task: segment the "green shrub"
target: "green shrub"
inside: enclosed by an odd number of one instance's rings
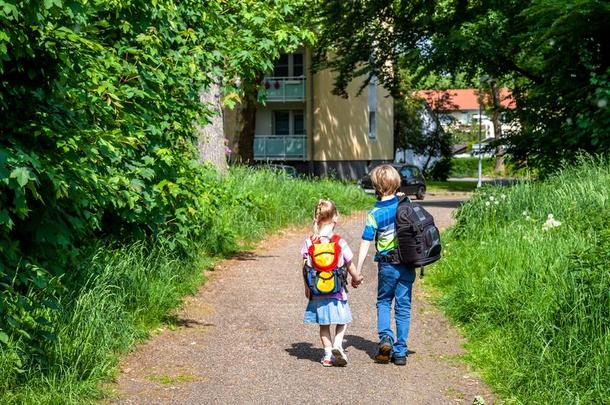
[[[579,166],[565,169],[543,182],[525,182],[510,188],[486,188],[479,192],[457,213],[457,225],[446,233],[445,258],[430,272],[432,283],[445,293],[441,304],[452,318],[463,325],[471,341],[469,358],[482,369],[485,376],[504,397],[523,403],[606,403],[610,401],[610,276],[608,269],[610,241],[610,161],[581,158]],[[551,228],[549,215],[561,225]]]
[[[31,316],[40,316],[47,320],[39,332],[51,337],[33,348],[30,340],[14,335],[6,345],[0,345],[0,403],[76,403],[101,397],[99,382],[116,372],[117,355],[126,351],[139,339],[145,337],[150,329],[166,318],[167,311],[179,305],[182,297],[195,289],[203,279],[203,270],[211,261],[210,255],[229,254],[239,248],[240,244],[252,242],[281,227],[310,220],[319,197],[333,198],[342,214],[349,214],[351,210],[371,206],[372,198],[353,185],[325,179],[293,179],[280,172],[234,166],[226,178],[211,176],[207,179],[208,191],[201,197],[206,199],[206,223],[198,222],[204,235],[176,251],[172,237],[162,237],[155,242],[136,242],[124,246],[106,243],[96,248],[71,272],[65,275],[64,285],[69,288],[56,298],[58,310],[47,308],[35,310]]]
[[[223,77],[222,100],[228,105],[235,103],[244,83],[271,68],[278,54],[301,45],[313,35],[293,18],[300,2],[285,0],[270,2],[228,2],[220,0],[127,0],[44,0],[0,1],[0,346],[12,339],[26,340],[34,354],[55,337],[46,330],[49,321],[42,314],[56,306],[63,293],[89,277],[88,270],[77,266],[95,241],[106,240],[128,243],[140,240],[165,241],[166,249],[184,254],[191,248],[191,241],[204,240],[208,252],[221,253],[236,249],[235,239],[219,212],[220,205],[226,201],[216,172],[197,163],[195,124],[206,125],[212,110],[200,100],[200,94],[211,82]],[[84,272],[81,276],[64,276],[76,269]],[[231,35],[239,27],[243,35]],[[239,76],[242,87],[235,87]]]
[[[454,160],[450,157],[442,157],[439,161],[435,163],[430,172],[430,178],[434,180],[441,181],[446,181],[451,174]]]
[[[467,157],[465,158],[453,158],[451,162],[451,170],[449,176],[452,177],[478,177],[478,167],[479,157]],[[482,169],[484,177],[493,175],[495,162],[495,158],[484,157]]]

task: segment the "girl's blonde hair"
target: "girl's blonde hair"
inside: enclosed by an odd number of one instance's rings
[[[370,176],[374,188],[378,196],[381,197],[394,194],[400,187],[401,180],[400,175],[396,169],[392,165],[384,164],[373,169]]]
[[[326,222],[331,220],[338,215],[337,209],[335,204],[332,200],[320,199],[317,204],[314,212],[313,229],[314,235],[318,236],[319,230],[319,222]]]

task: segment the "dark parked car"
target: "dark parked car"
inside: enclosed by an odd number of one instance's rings
[[[413,165],[399,164],[392,164],[400,174],[401,178],[401,185],[399,191],[407,195],[415,195],[418,200],[423,200],[425,196],[426,188],[425,180],[419,168]],[[365,192],[374,193],[374,191],[369,174],[367,174],[358,181],[359,185],[363,188]]]

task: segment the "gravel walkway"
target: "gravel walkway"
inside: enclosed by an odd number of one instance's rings
[[[177,313],[180,327],[164,329],[123,360],[114,402],[128,404],[230,404],[343,403],[440,404],[471,403],[476,395],[482,396],[488,404],[494,401],[489,389],[456,356],[462,353],[463,338],[429,302],[417,280],[415,288],[409,346],[411,353],[406,367],[375,364],[372,359],[377,345],[375,300],[376,288],[376,268],[369,259],[364,269],[365,283],[349,293],[354,322],[347,328],[346,341],[350,363],[344,368],[323,368],[319,363],[322,354],[316,326],[302,324],[305,302],[301,277],[299,250],[307,228],[285,231],[264,241],[256,252],[222,262],[209,276],[210,280],[196,295],[186,299],[184,307]],[[456,196],[432,196],[424,202],[442,228],[451,224],[451,213],[464,197]],[[357,250],[365,213],[359,213],[344,220],[338,232]]]

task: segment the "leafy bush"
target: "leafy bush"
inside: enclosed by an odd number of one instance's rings
[[[478,177],[478,167],[479,157],[467,157],[465,158],[453,158],[451,168],[450,177]],[[495,162],[495,158],[483,157],[482,170],[484,176],[492,176],[493,174]]]
[[[225,78],[225,100],[236,100],[235,78],[250,79],[254,71],[269,69],[281,47],[273,47],[263,37],[287,38],[294,7],[286,0],[269,3],[189,0],[175,2],[170,0],[28,1],[0,3],[0,345],[12,338],[28,340],[34,352],[44,352],[42,345],[55,339],[43,314],[57,306],[64,289],[87,278],[87,270],[77,266],[93,242],[99,239],[125,242],[164,239],[168,249],[186,254],[193,241],[203,240],[211,253],[225,252],[236,248],[230,232],[207,232],[224,226],[217,214],[219,205],[226,200],[215,172],[196,163],[194,124],[206,124],[211,109],[200,102],[200,92],[214,79]],[[252,29],[239,36],[232,35],[237,26]],[[297,42],[301,36],[295,35],[281,43]]]
[[[610,398],[610,275],[607,271],[610,247],[610,160],[581,158],[578,167],[566,168],[544,182],[521,183],[511,188],[486,188],[478,193],[458,211],[456,226],[447,233],[445,258],[430,273],[432,282],[445,293],[441,303],[452,318],[463,324],[471,341],[470,359],[482,369],[486,377],[506,398],[525,403],[607,403]]]
[[[208,75],[221,60],[222,55],[202,51],[214,40],[213,29],[223,28],[213,23],[215,8],[189,7],[193,0],[175,8],[172,2],[98,2],[72,1],[64,8],[59,1],[32,2],[25,1],[14,5],[3,2],[0,13],[0,120],[2,124],[0,145],[0,339],[6,341],[9,334],[17,333],[33,342],[52,336],[44,332],[45,319],[31,317],[34,308],[57,306],[54,297],[61,292],[62,276],[68,268],[74,268],[84,248],[92,238],[110,237],[125,240],[165,234],[172,235],[172,244],[185,245],[201,231],[189,223],[207,223],[205,200],[216,198],[205,187],[205,173],[194,164],[193,122],[204,123],[209,111],[199,100],[199,90],[209,82]]]
[[[430,171],[429,175],[431,179],[436,180],[443,181],[447,180],[450,175],[452,171],[453,163],[453,159],[450,157],[444,157],[437,161],[434,165]]]
[[[123,246],[103,243],[81,260],[70,276],[69,289],[58,296],[57,305],[61,310],[46,308],[34,310],[32,315],[48,319],[45,331],[53,336],[33,350],[31,341],[13,334],[7,345],[0,346],[0,403],[73,403],[100,397],[99,381],[113,374],[117,361],[117,353],[125,352],[153,326],[165,319],[168,310],[177,306],[184,295],[194,290],[203,278],[203,268],[211,264],[210,254],[227,254],[237,249],[242,242],[252,242],[281,227],[311,219],[315,205],[320,197],[333,198],[342,214],[370,206],[372,199],[355,186],[330,180],[294,179],[280,172],[234,166],[226,178],[211,176],[207,181],[208,192],[201,197],[206,200],[206,222],[197,222],[205,236],[192,240],[180,251],[175,250],[173,237],[161,237],[153,243],[139,241]]]

